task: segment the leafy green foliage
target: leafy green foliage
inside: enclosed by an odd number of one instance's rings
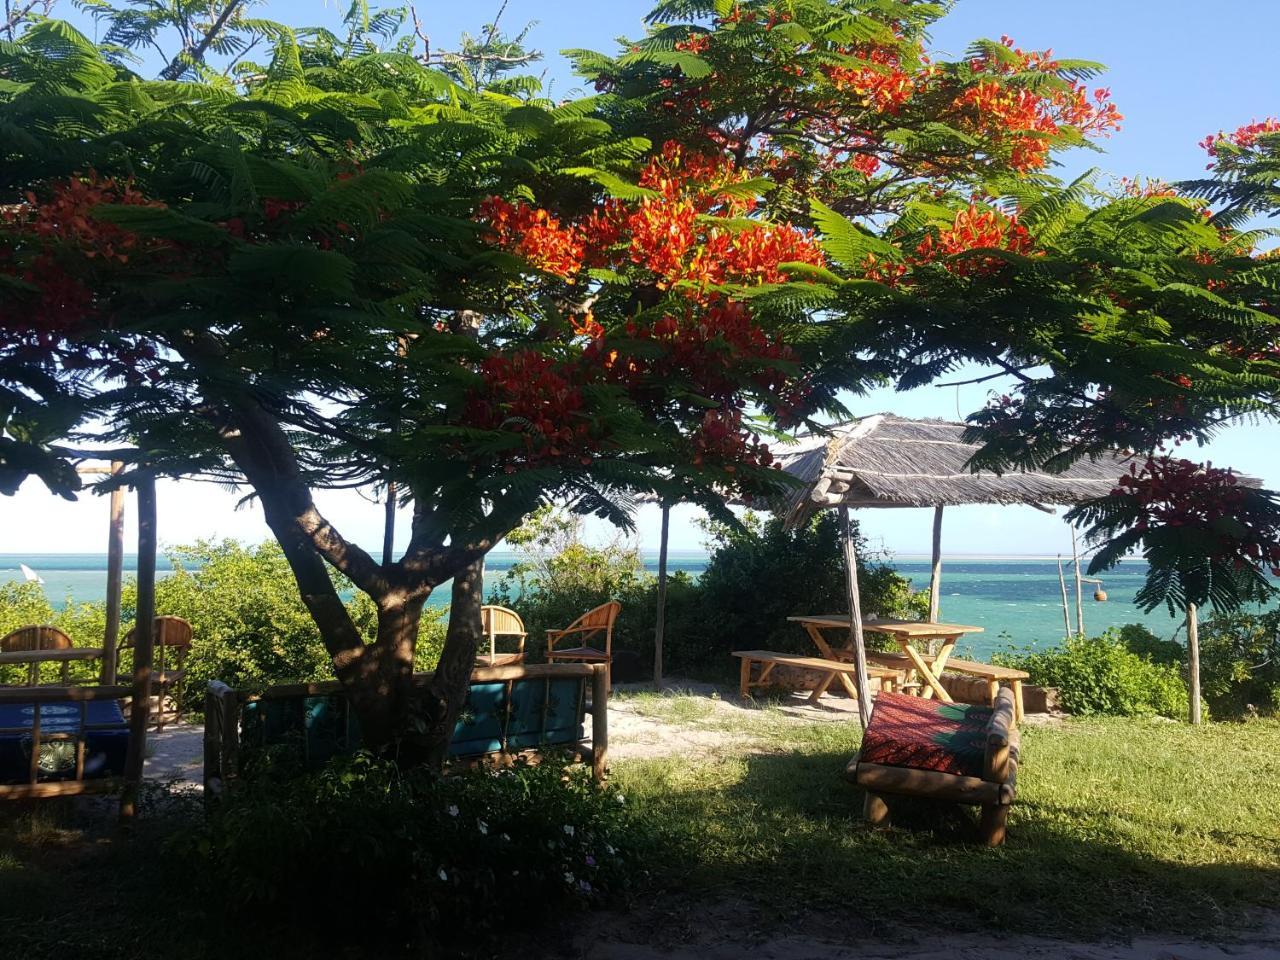
[[[1187,689],[1179,666],[1151,660],[1129,649],[1120,633],[1110,631],[1098,637],[1075,637],[1064,641],[1063,646],[1042,650],[1010,651],[995,657],[998,663],[1028,671],[1032,683],[1058,688],[1060,704],[1069,713],[1080,715],[1141,716],[1158,715],[1174,719],[1183,719],[1189,710]]]
[[[319,774],[291,777],[271,768],[249,777],[212,809],[208,820],[177,841],[201,890],[225,909],[226,921],[266,929],[288,926],[318,931],[360,950],[401,948],[407,942],[457,955],[483,955],[487,943],[569,908],[608,903],[643,876],[642,837],[620,792],[596,786],[580,765],[567,768],[553,759],[512,769],[461,771],[442,778],[421,773],[406,776],[390,764],[359,754],[332,762]],[[362,922],[333,925],[333,904],[348,900],[355,889],[364,905]]]
[[[736,667],[730,652],[747,646],[810,654],[815,651],[802,629],[785,621],[789,615],[847,609],[838,525],[831,516],[822,516],[801,530],[786,531],[779,520],[747,515],[743,526],[709,525],[711,553],[706,570],[695,580],[678,571],[669,578],[664,643],[664,673],[670,676],[720,679]],[[527,554],[500,582],[490,599],[516,608],[530,633],[530,652],[537,657],[545,628],[566,625],[580,613],[612,598],[624,604],[615,631],[614,649],[637,655],[645,677],[652,662],[657,599],[655,577],[644,572],[638,553],[617,542],[599,549],[580,541],[580,525],[571,518],[543,512],[515,538]],[[864,609],[885,616],[927,617],[927,596],[886,564],[871,561],[861,540],[859,580]]]
[[[1280,610],[1267,612],[1243,611],[1216,616],[1203,622],[1200,627],[1201,676],[1203,695],[1217,719],[1242,718],[1254,714],[1273,714],[1280,710]]]

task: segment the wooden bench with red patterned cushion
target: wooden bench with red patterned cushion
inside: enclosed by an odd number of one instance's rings
[[[1015,702],[1011,689],[1000,690],[994,707],[949,703],[883,691],[877,698],[858,756],[847,766],[846,777],[866,790],[865,818],[874,826],[888,826],[889,814],[883,795],[907,795],[981,806],[982,812],[980,828],[983,841],[992,846],[1003,842],[1008,809],[1015,798],[1019,739],[1015,723]]]

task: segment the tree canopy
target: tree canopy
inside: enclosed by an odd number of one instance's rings
[[[408,722],[407,690],[422,602],[452,577],[454,612],[426,726],[447,737],[475,651],[483,555],[537,506],[560,498],[626,526],[639,493],[696,502],[725,518],[727,497],[770,497],[786,484],[770,463],[783,431],[845,415],[849,396],[884,382],[908,390],[975,362],[1016,384],[971,419],[984,450],[975,466],[1052,469],[1117,445],[1153,455],[1167,442],[1207,439],[1223,422],[1277,413],[1276,259],[1259,254],[1242,217],[1275,207],[1270,129],[1215,139],[1212,177],[1176,190],[1158,182],[1109,188],[1094,174],[1064,185],[1051,176],[1057,153],[1109,134],[1122,120],[1105,89],[1085,89],[1099,65],[980,40],[956,63],[934,58],[925,43],[940,6],[882,0],[710,3],[670,0],[651,13],[647,34],[615,55],[572,52],[597,95],[554,103],[535,80],[495,66],[496,26],[469,47],[473,61],[439,61],[422,31],[396,39],[403,18],[352,7],[350,36],[237,20],[234,25],[270,51],[269,61],[212,72],[187,44],[175,79],[146,80],[122,53],[123,33],[97,47],[63,21],[41,20],[0,51],[0,489],[10,492],[32,473],[66,496],[79,486],[72,464],[90,448],[151,472],[245,484],[261,504],[373,742],[389,742]],[[413,507],[407,550],[382,562],[344,536],[315,508],[314,489],[371,486]],[[326,562],[376,601],[377,637],[364,637],[338,600]],[[103,9],[118,34],[133,14]]]

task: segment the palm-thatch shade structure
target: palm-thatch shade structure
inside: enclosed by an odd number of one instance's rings
[[[846,581],[851,613],[851,632],[858,670],[857,681],[863,723],[867,722],[867,685],[861,615],[857,594],[856,560],[850,536],[848,510],[863,507],[885,508],[934,507],[929,620],[937,622],[941,558],[941,523],[945,505],[990,504],[1028,505],[1047,510],[1049,505],[1068,505],[1109,493],[1128,468],[1128,460],[1119,453],[1083,460],[1061,473],[1014,471],[1002,474],[973,470],[969,465],[980,446],[964,441],[965,424],[937,419],[914,419],[883,413],[832,427],[828,433],[801,436],[795,445],[776,451],[781,468],[801,483],[774,507],[791,529],[804,523],[820,509],[839,508],[845,540]],[[665,581],[666,509],[664,504],[663,542],[660,549],[659,610],[655,680],[659,682],[662,640],[662,586]]]

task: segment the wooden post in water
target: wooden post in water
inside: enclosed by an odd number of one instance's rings
[[[1057,560],[1062,599],[1065,637],[1069,640],[1072,636],[1067,591],[1061,556],[1059,554]]]
[[[932,534],[932,561],[929,600],[929,622],[939,622],[940,611],[941,544],[943,512],[943,505],[936,505],[935,510]]]
[[[106,622],[103,640],[103,655],[99,682],[103,685],[114,685],[116,681],[119,638],[121,622],[121,608],[123,569],[124,537],[125,491],[123,487],[117,487],[109,493],[110,520],[109,525],[106,597]],[[123,462],[113,461],[111,467],[111,477],[118,477],[124,470]]]
[[[1198,613],[1196,604],[1188,603],[1187,608],[1187,624],[1189,659],[1190,699],[1189,719],[1192,725],[1201,725],[1201,698],[1200,657],[1198,627]]]
[[[138,595],[134,633],[135,639],[129,734],[125,765],[125,782],[120,811],[121,818],[130,819],[135,817],[145,755],[145,742],[150,709],[155,609],[155,577],[157,546],[155,476],[144,469],[138,473],[135,482],[138,505],[138,559],[137,563]]]
[[[839,509],[839,518],[845,564],[847,601],[850,613],[850,639],[854,651],[856,673],[855,677],[859,716],[864,730],[869,723],[870,715],[869,686],[857,571],[856,553],[852,535],[848,507],[841,505]]]
[[[661,507],[661,523],[657,596],[657,605],[655,629],[654,676],[655,688],[661,689],[663,674],[663,649],[665,633],[665,611],[667,592],[667,574],[670,504],[664,497]]]

